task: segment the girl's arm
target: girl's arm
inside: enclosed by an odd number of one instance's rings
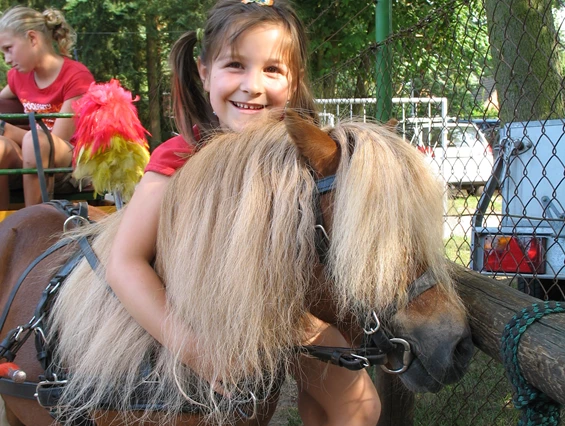
[[[75,130],[75,126],[73,118],[59,118],[56,119],[51,133],[66,141],[70,141],[71,138]],[[72,113],[72,103],[76,100],[80,98],[80,96],[75,97],[65,100],[61,108],[60,113]]]
[[[14,93],[13,93],[8,85],[6,85],[0,92],[0,98],[3,99],[15,99],[16,97]]]
[[[169,178],[163,175],[147,171],[137,187],[131,200],[128,204],[111,249],[110,260],[107,266],[106,277],[108,283],[126,309],[138,323],[158,341],[175,353],[182,349],[181,355],[184,363],[190,365],[192,360],[190,354],[182,353],[195,345],[179,348],[182,341],[178,333],[189,333],[178,325],[173,329],[170,321],[166,321],[168,313],[166,306],[165,287],[151,265],[155,252],[160,207]],[[176,342],[166,336],[179,336]]]

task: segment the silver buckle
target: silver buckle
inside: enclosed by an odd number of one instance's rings
[[[402,367],[396,370],[390,369],[385,365],[381,365],[381,368],[386,372],[392,374],[400,374],[406,371],[410,365],[413,359],[413,355],[411,351],[411,347],[409,343],[405,340],[401,338],[391,338],[390,342],[394,344],[401,344],[404,348],[402,359]]]
[[[37,401],[40,406],[47,409],[52,408],[48,406],[44,406],[41,402],[39,396],[39,390],[41,389],[59,385],[66,385],[68,381],[66,380],[57,380],[57,376],[55,375],[54,374],[55,380],[51,381],[48,380],[42,381],[38,383],[36,388],[36,392],[34,395]]]
[[[379,330],[381,325],[379,320],[375,311],[372,311],[371,316],[375,323],[376,323],[375,327],[371,328],[368,329],[364,327],[363,329],[364,333],[368,335],[372,335],[373,334]]]

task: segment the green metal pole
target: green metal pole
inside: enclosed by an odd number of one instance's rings
[[[392,113],[392,81],[391,77],[392,63],[392,54],[391,47],[387,44],[383,42],[388,39],[392,32],[392,0],[376,0],[376,41],[377,45],[376,58],[376,103],[377,107],[376,116],[377,120],[384,122],[388,121],[391,117]]]

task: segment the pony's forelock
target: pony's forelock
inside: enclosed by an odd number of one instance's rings
[[[359,315],[365,316],[368,310],[380,312],[391,306],[401,308],[407,304],[408,285],[427,269],[431,268],[439,284],[452,298],[456,297],[443,259],[442,226],[443,191],[439,182],[430,171],[419,152],[391,131],[375,124],[348,122],[343,122],[331,131],[332,137],[341,145],[343,156],[337,175],[334,208],[334,219],[329,260],[329,272],[334,283],[341,313],[357,307]]]

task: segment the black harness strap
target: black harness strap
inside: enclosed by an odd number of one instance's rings
[[[301,351],[323,362],[328,362],[334,365],[346,368],[354,371],[363,369],[375,365],[384,365],[387,361],[387,355],[378,348],[374,347],[359,348],[355,349],[335,347],[331,347],[312,345],[299,347]]]
[[[36,400],[35,394],[36,394],[37,383],[32,382],[16,383],[13,380],[4,378],[0,378],[0,384],[1,394],[29,400]]]
[[[83,237],[78,240],[81,250],[81,254],[85,257],[93,271],[97,272],[100,265],[100,262],[97,256],[93,250],[87,238]]]
[[[48,285],[42,293],[34,314],[35,321],[34,328],[36,335],[35,341],[37,353],[37,358],[45,372],[46,377],[50,379],[54,376],[51,371],[51,353],[46,346],[46,331],[44,325],[44,317],[48,312],[52,302],[62,283],[83,258],[83,253],[79,252],[71,257],[58,271],[50,281]],[[79,242],[83,240],[88,244],[86,237],[82,237]]]
[[[13,361],[17,351],[27,340],[32,331],[36,331],[36,340],[37,358],[46,372],[46,376],[52,376],[50,369],[50,354],[46,347],[45,334],[42,328],[44,316],[48,310],[54,296],[62,283],[84,256],[93,268],[99,265],[98,259],[89,244],[86,237],[81,237],[78,241],[81,251],[73,256],[62,266],[51,280],[42,294],[34,315],[28,324],[10,331],[0,345],[0,357]],[[37,400],[43,407],[55,407],[60,394],[60,388],[49,389],[34,382],[17,383],[10,379],[0,378],[0,394],[8,395],[29,400]],[[50,247],[34,260],[25,270],[19,278],[10,294],[0,320],[0,329],[4,327],[6,319],[16,296],[23,283],[29,274],[41,261],[61,248],[77,240],[65,239],[59,241]],[[47,203],[69,217],[76,215],[80,216],[88,220],[88,203],[81,203],[77,206],[66,200],[55,200]],[[94,426],[95,424],[87,415],[80,415],[66,422],[57,412],[51,409],[50,414],[59,421],[75,426]]]
[[[33,261],[25,270],[19,278],[17,282],[11,292],[2,314],[0,318],[0,330],[3,328],[10,309],[14,299],[22,284],[29,274],[35,267],[39,263],[54,252],[67,245],[73,240],[60,240],[55,244],[50,247]]]
[[[317,190],[319,195],[322,195],[333,190],[335,186],[335,183],[336,175],[332,175],[316,180],[316,182]]]
[[[316,223],[315,226],[315,244],[319,259],[322,264],[326,264],[330,245],[329,237],[323,225],[323,214],[320,202],[320,196],[333,190],[336,176],[332,175],[315,181],[317,189],[314,194],[314,210]]]
[[[387,372],[397,374],[404,372],[409,366],[413,357],[409,343],[404,339],[392,337],[382,325],[375,312],[371,312],[365,323],[360,325],[364,329],[365,336],[362,347],[353,349],[345,348],[307,345],[299,348],[298,350],[320,360],[353,370],[359,370],[374,365],[380,365]],[[330,239],[324,227],[323,214],[320,199],[321,195],[334,190],[336,178],[335,174],[321,179],[316,180],[316,190],[314,194],[315,232],[315,245],[320,262],[326,266],[327,263],[330,246]],[[412,283],[409,290],[409,300],[413,299],[435,285],[435,280],[432,272],[428,270]],[[399,348],[403,348],[402,367],[393,371],[384,365],[388,362],[387,355]],[[386,318],[391,318],[396,312],[396,306],[387,312]]]
[[[4,308],[3,314],[0,318],[0,331],[4,326],[5,322],[13,301],[23,282],[34,267],[45,258],[61,248],[69,244],[73,240],[67,239],[59,241],[50,247],[33,261],[25,270],[19,278],[11,292],[7,302]],[[79,203],[78,208],[68,201],[66,200],[54,200],[44,204],[48,204],[70,217],[75,214],[88,219],[88,205],[85,203]],[[91,264],[92,256],[96,257],[89,246],[90,250],[84,250]]]

